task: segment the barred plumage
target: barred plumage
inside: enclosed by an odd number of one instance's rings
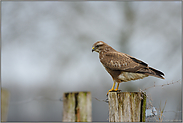
[[[145,77],[152,76],[158,77],[159,78],[164,79],[164,73],[163,73],[160,71],[150,67],[148,67],[148,64],[131,56],[127,54],[123,53],[117,51],[107,44],[102,41],[97,41],[99,42],[94,43],[92,48],[92,52],[95,51],[99,53],[99,57],[100,61],[103,65],[107,71],[112,77],[114,82],[112,89],[108,91],[117,91],[119,86],[120,81],[121,82],[125,82],[133,80],[142,79]],[[115,90],[114,87],[116,82],[118,83],[117,87]]]

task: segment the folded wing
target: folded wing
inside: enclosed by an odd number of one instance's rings
[[[105,67],[112,70],[117,71],[128,72],[144,74],[153,76],[164,79],[162,76],[164,76],[164,74],[162,72],[150,67],[149,68],[147,63],[146,65],[146,63],[131,56],[127,54],[118,52],[109,52],[105,54],[103,54],[103,59],[100,60],[101,62],[104,66]]]

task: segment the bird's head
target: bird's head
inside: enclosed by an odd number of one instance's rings
[[[102,41],[97,41],[97,42],[93,44],[92,48],[92,52],[95,51],[95,52],[99,52],[103,50],[105,46],[105,43]]]

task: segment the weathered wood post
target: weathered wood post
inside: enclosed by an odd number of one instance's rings
[[[7,89],[1,88],[1,122],[6,122],[7,121],[8,109],[9,95],[10,95],[8,90]]]
[[[108,98],[109,102],[109,122],[145,122],[145,118],[146,102],[146,94],[145,94],[142,92],[109,92]]]
[[[63,96],[63,120],[61,121],[66,122],[91,122],[92,120],[92,110],[91,105],[92,107],[91,98],[91,93],[89,92],[72,92],[68,93],[64,93]]]

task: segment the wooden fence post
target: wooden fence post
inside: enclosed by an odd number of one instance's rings
[[[1,88],[1,122],[6,122],[7,121],[8,109],[9,95],[10,95],[8,90],[7,89]]]
[[[63,117],[62,121],[65,122],[91,122],[92,120],[92,112],[91,105],[92,107],[91,98],[91,93],[89,92],[72,92],[68,93],[64,93],[63,96]]]
[[[146,102],[146,94],[145,94],[142,92],[109,92],[108,98],[109,102],[109,122],[145,122],[145,118]]]

